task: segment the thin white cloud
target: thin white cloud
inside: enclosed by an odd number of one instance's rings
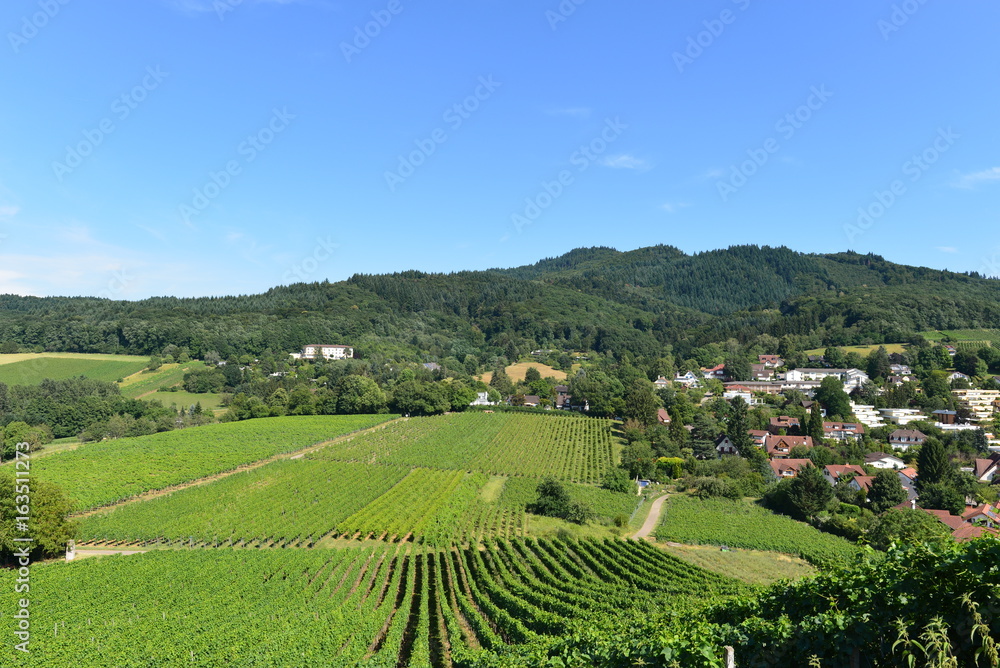
[[[560,116],[568,116],[586,118],[590,116],[593,111],[587,107],[571,107],[569,108],[554,108],[546,111],[547,115]]]
[[[941,252],[946,253],[958,253],[958,249],[954,247],[948,246],[937,246],[936,249]]]
[[[681,209],[693,206],[689,203],[685,202],[668,202],[661,205],[661,208],[669,214],[673,214],[677,212]]]
[[[10,205],[0,205],[0,218],[7,218],[15,216],[19,213],[20,209],[19,207]]]
[[[1000,167],[994,167],[982,171],[959,175],[953,183],[954,187],[966,189],[972,189],[979,185],[1000,181]]]
[[[628,154],[613,156],[608,156],[601,161],[601,164],[607,167],[615,169],[626,169],[644,171],[649,169],[653,166],[647,161]]]

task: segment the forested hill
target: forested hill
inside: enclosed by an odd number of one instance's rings
[[[785,248],[742,246],[690,255],[668,245],[622,252],[609,248],[580,249],[525,267],[441,274],[411,271],[387,275],[355,275],[346,281],[280,286],[262,294],[212,298],[155,298],[134,302],[81,298],[0,296],[0,343],[53,351],[155,353],[170,344],[187,347],[194,356],[213,350],[223,355],[289,352],[311,342],[351,343],[366,358],[431,360],[453,358],[468,366],[470,355],[484,365],[498,354],[513,358],[537,348],[577,349],[656,358],[670,346],[682,354],[694,346],[730,338],[749,341],[762,334],[798,336],[798,347],[901,341],[924,329],[1000,327],[1000,280],[891,263],[878,256],[847,253],[828,255],[801,254]]]

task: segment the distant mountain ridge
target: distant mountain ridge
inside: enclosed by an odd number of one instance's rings
[[[129,303],[92,298],[0,296],[0,342],[60,351],[152,354],[169,344],[187,347],[195,356],[213,350],[223,355],[294,351],[309,342],[350,343],[366,358],[463,360],[470,354],[484,363],[492,355],[516,356],[537,348],[590,349],[620,355],[656,357],[668,346],[680,351],[731,337],[745,342],[761,334],[807,337],[812,345],[895,342],[927,329],[1000,327],[1000,281],[979,276],[896,264],[879,256],[854,253],[804,254],[782,247],[737,246],[689,255],[672,246],[660,245],[622,252],[608,247],[578,248],[563,255],[516,268],[436,274],[413,271],[379,275],[358,274],[344,281],[279,286],[259,295],[195,298],[157,297]]]

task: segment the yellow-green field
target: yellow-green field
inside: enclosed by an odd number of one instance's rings
[[[549,377],[553,377],[557,380],[563,381],[567,378],[567,374],[562,371],[546,365],[535,362],[523,362],[508,366],[505,370],[512,381],[516,382],[523,381],[527,372],[528,368],[533,367],[537,369],[543,378]],[[488,383],[492,380],[493,372],[486,372],[480,378],[483,382]]]
[[[114,382],[139,371],[149,362],[146,358],[134,356],[66,353],[20,353],[0,355],[0,381],[9,385],[35,385],[46,379],[60,380],[80,376],[110,382]]]
[[[850,346],[842,346],[838,348],[845,354],[853,352],[865,357],[880,347],[884,347],[889,354],[896,353],[901,353],[905,351],[908,344],[896,343],[891,343],[887,344],[868,345]],[[821,355],[825,353],[825,348],[819,348],[805,351],[806,355]]]
[[[817,570],[802,559],[781,553],[752,550],[734,549],[730,551],[722,551],[716,546],[690,545],[660,542],[657,546],[672,555],[699,567],[754,584],[768,585],[783,579],[799,579],[816,574]]]
[[[183,375],[189,371],[205,368],[205,364],[200,361],[193,361],[181,364],[165,364],[155,371],[142,370],[125,378],[121,384],[122,395],[132,398],[145,398],[152,393],[158,392],[161,388],[179,386],[183,381]]]
[[[198,403],[200,403],[204,411],[214,411],[220,408],[222,398],[220,394],[210,393],[196,394],[183,391],[167,392],[158,391],[151,394],[144,395],[142,400],[155,400],[161,402],[165,407],[169,407],[173,406],[185,409]]]

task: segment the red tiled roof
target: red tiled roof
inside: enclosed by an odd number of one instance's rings
[[[808,459],[782,459],[780,460],[772,460],[770,463],[771,468],[778,477],[784,477],[783,472],[791,471],[793,475],[797,475],[802,468],[812,465],[812,461]]]
[[[826,465],[825,469],[835,481],[842,475],[849,473],[853,473],[857,476],[866,476],[865,470],[861,466],[853,465]]]
[[[964,525],[964,520],[960,517],[952,514],[945,510],[929,509],[919,508],[923,511],[931,515],[953,530],[957,529]]]
[[[858,475],[852,479],[860,488],[866,492],[870,490],[871,485],[874,480],[874,476]]]
[[[987,535],[997,535],[998,530],[979,525],[966,524],[957,528],[952,532],[952,536],[956,541],[961,542],[967,541]]]

